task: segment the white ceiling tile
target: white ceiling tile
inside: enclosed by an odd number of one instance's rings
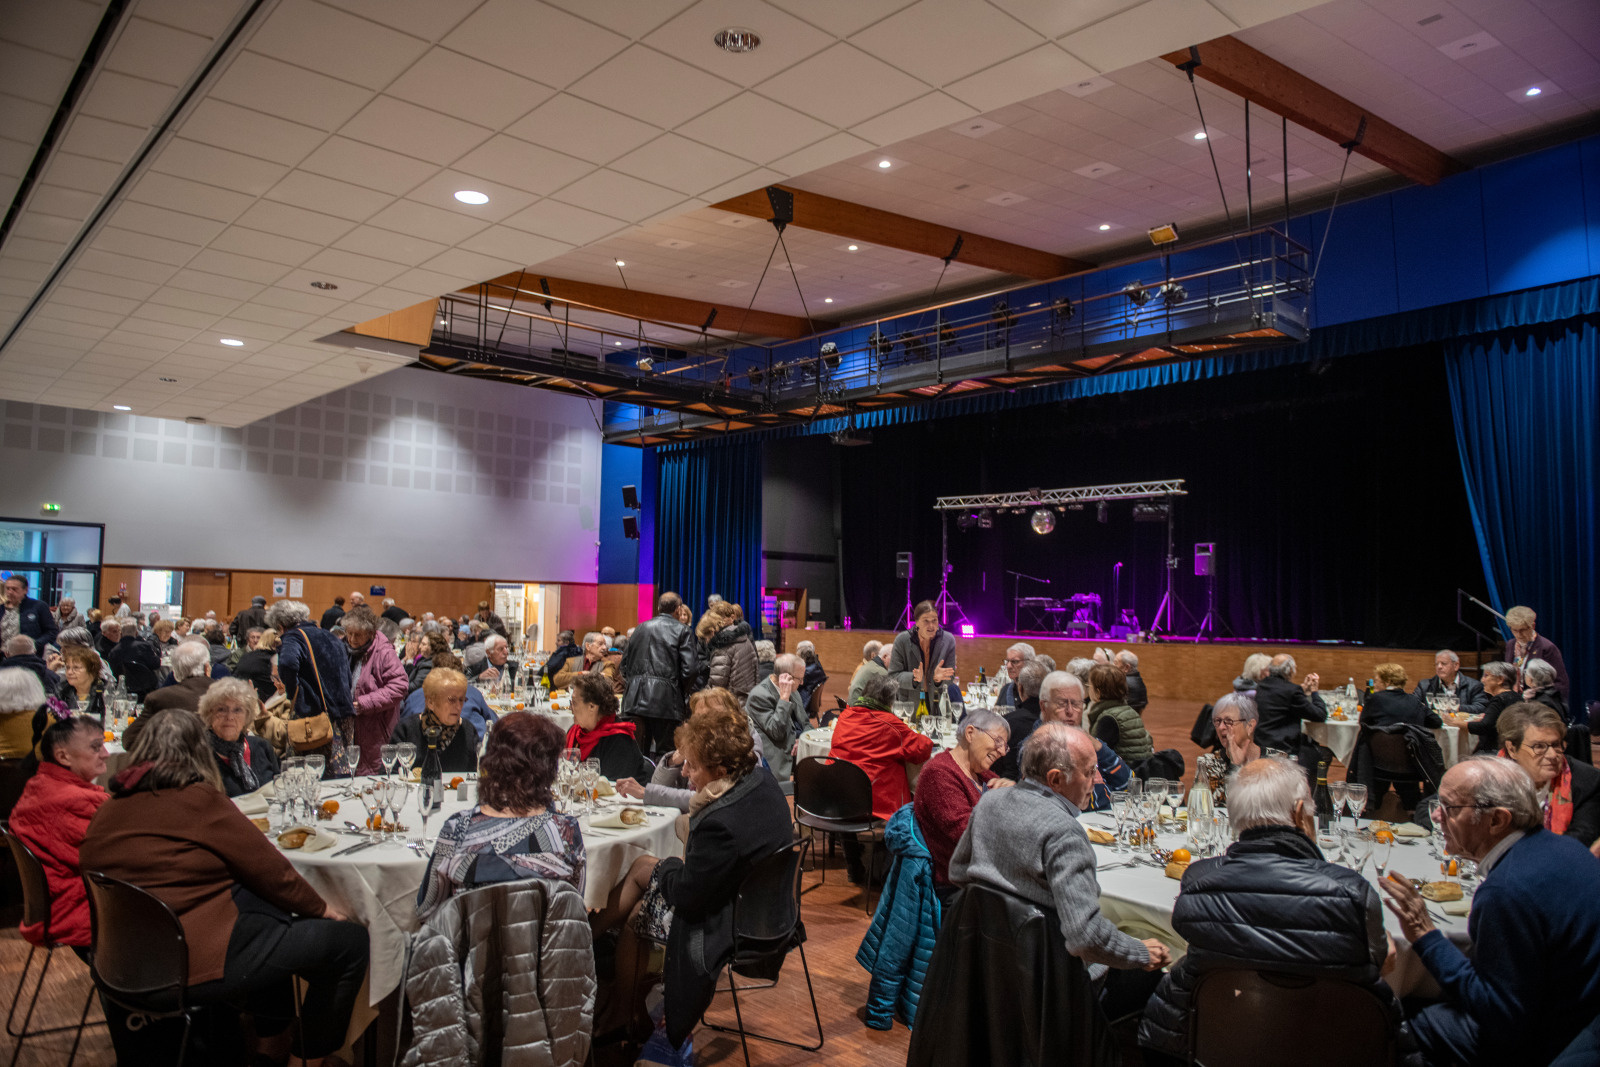
[[[195,330],[209,328],[219,317],[213,314],[166,305],[148,303],[134,313],[134,319],[160,322],[187,327]]]
[[[642,43],[747,88],[833,44],[834,37],[761,0],[701,0],[644,38]],[[755,28],[761,36],[761,46],[745,54],[730,54],[716,45],[713,39],[718,31],[731,26]]]
[[[191,268],[175,273],[168,282],[170,287],[200,293],[235,299],[242,301],[254,298],[264,288],[263,284]]]
[[[337,73],[338,78],[379,91],[413,63],[427,49],[427,42],[310,0],[283,0],[250,39],[249,49],[301,66]]]
[[[532,203],[538,198],[532,193],[454,169],[445,169],[407,193],[407,199],[451,212],[481,222],[498,222]],[[478,192],[490,198],[485,204],[466,204],[457,199],[455,194],[460,191]]]
[[[246,340],[248,349],[250,341],[271,342],[281,341],[291,332],[291,328],[238,317],[232,317],[217,321],[211,329],[228,336]],[[227,363],[232,363],[236,360],[228,359]]]
[[[774,4],[838,37],[846,37],[910,5],[915,0],[770,0]]]
[[[251,303],[264,306],[279,308],[319,315],[331,313],[344,306],[345,301],[325,296],[306,287],[291,289],[275,286],[263,289]]]
[[[318,252],[321,245],[291,238],[277,233],[235,224],[210,243],[211,248],[269,262],[287,267],[299,265]],[[271,278],[254,278],[250,280],[271,281]]]
[[[629,39],[535,0],[489,0],[442,40],[445,47],[475,57],[512,72],[536,73],[540,82],[560,89],[590,70],[596,64],[626,47]]]
[[[0,135],[35,145],[42,139],[54,114],[54,108],[7,94],[0,94]]]
[[[11,3],[7,6],[5,22],[0,25],[0,36],[7,40],[77,62],[101,19],[105,4],[94,0],[72,0],[66,2]]]
[[[122,169],[119,164],[59,151],[52,156],[44,172],[44,180],[68,188],[101,195],[110,188]]]
[[[63,284],[138,300],[146,299],[159,288],[157,284],[116,275],[103,273],[76,267],[62,276]]]
[[[65,85],[74,72],[75,64],[72,60],[0,39],[0,91],[55,108],[60,98],[59,88]]]
[[[437,41],[480,5],[482,0],[324,0],[334,6],[428,41]]]
[[[417,158],[448,165],[489,137],[491,130],[391,97],[378,96],[340,130],[344,136]]]
[[[933,129],[945,127],[970,117],[976,113],[973,108],[943,92],[934,92],[852,128],[850,132],[878,145],[886,145],[913,137]]]
[[[548,0],[552,5],[581,16],[585,19],[620,34],[636,39],[641,38],[692,4],[695,0],[655,0],[651,3],[641,4],[633,0]]]
[[[1097,71],[1113,71],[1164,53],[1229,34],[1238,27],[1205,0],[1147,0],[1137,6],[1072,33],[1058,41],[1062,46]]]
[[[316,318],[315,314],[250,304],[238,308],[233,314],[236,319],[256,323],[262,323],[292,329],[302,328]]]
[[[14,236],[6,243],[6,254],[11,257],[38,263],[54,264],[66,249],[66,239],[56,240],[45,240]]]
[[[211,97],[278,116],[284,119],[326,131],[335,130],[356,114],[372,97],[369,89],[261,54],[245,51],[236,56],[210,93]]]
[[[90,290],[78,289],[67,286],[59,286],[53,291],[52,298],[59,299],[68,306],[89,308],[126,315],[139,307],[140,301]]]
[[[591,164],[566,154],[504,134],[493,137],[458,160],[454,168],[467,174],[479,176],[501,184],[539,195],[547,194],[590,172],[594,168]]]
[[[212,41],[209,37],[136,17],[127,22],[105,62],[106,69],[171,86],[179,86],[187,81],[210,49]]]
[[[574,245],[503,226],[494,226],[462,242],[456,252],[480,254],[516,264],[516,269],[535,265],[570,251]],[[451,273],[464,268],[470,261],[445,253],[423,265],[430,269]],[[494,275],[482,273],[480,280]]]
[[[134,256],[180,267],[186,264],[200,249],[200,245],[176,241],[108,226],[98,231],[93,238],[92,248]]]
[[[457,248],[448,251],[422,265],[423,269],[458,279],[455,287],[474,284],[478,282],[522,269],[530,264],[518,259],[508,259]],[[514,231],[506,231],[517,238],[528,241],[528,236]]]
[[[765,163],[823,139],[835,131],[831,127],[799,112],[751,92],[745,92],[678,128],[676,132],[705,144],[759,163]]]
[[[1046,37],[1054,39],[1136,6],[1139,0],[1076,0],[1072,3],[1062,3],[1058,0],[991,0],[996,6]]]
[[[266,193],[266,199],[285,203],[355,221],[364,221],[391,200],[387,195],[367,188],[297,170],[291,173]]]
[[[138,334],[175,342],[187,341],[196,336],[197,328],[167,323],[134,317],[125,320],[120,332],[128,334]]]
[[[461,282],[453,276],[418,268],[406,272],[392,281],[389,286],[411,292],[426,293],[440,296],[453,292],[462,287]]]
[[[567,94],[559,94],[504,131],[525,141],[543,144],[559,145],[562,152],[599,164],[605,164],[656,136],[660,129],[628,116]]]
[[[291,205],[263,199],[256,202],[237,219],[238,225],[324,246],[353,228],[353,223],[344,219]]]
[[[172,266],[152,261],[109,252],[91,247],[81,252],[74,261],[77,266],[93,271],[129,277],[138,280],[160,284],[165,282],[176,272]]]
[[[673,134],[666,134],[661,137],[613,162],[612,169],[674,189],[687,195],[696,195],[714,186],[720,185],[754,169],[748,161]]]
[[[269,284],[286,274],[286,266],[258,258],[207,248],[194,257],[189,264],[190,269],[261,284]]]
[[[406,200],[394,202],[368,220],[371,225],[452,245],[481,230],[488,225],[487,221],[467,217],[450,211]]]
[[[837,127],[851,126],[896,107],[926,93],[929,86],[848,44],[841,43],[762,84],[760,93]]]
[[[125,200],[110,214],[109,223],[127,230],[199,245],[205,245],[223,230],[223,222],[130,200]]]
[[[1054,44],[1047,44],[948,85],[945,91],[982,112],[991,111],[1016,101],[1063,87],[1093,76],[1094,70],[1077,58]]]
[[[916,4],[852,36],[851,44],[930,84],[943,85],[1045,43],[1043,37],[983,0],[920,0]]]
[[[169,141],[160,151],[151,165],[152,170],[181,177],[204,174],[208,183],[259,197],[287,174],[289,169],[283,165],[179,137]]]
[[[249,195],[196,182],[177,176],[159,173],[146,173],[135,182],[127,194],[127,199],[223,222],[231,222],[255,201]]]
[[[313,270],[302,267],[282,277],[274,287],[274,291],[299,291],[321,295],[324,291],[313,289],[311,283],[319,281],[330,282],[338,286],[336,293],[341,304],[358,299],[373,287],[371,283],[321,270]]]
[[[848,133],[837,133],[829,138],[775,161],[771,165],[774,170],[790,176],[802,175],[871,150],[875,147],[872,143]]]
[[[503,128],[551,96],[553,90],[528,79],[444,48],[433,48],[384,92],[388,95],[496,129]]]
[[[302,266],[308,271],[349,278],[375,284],[383,284],[403,271],[403,266],[381,259],[341,250],[325,249],[306,261]]]
[[[571,86],[570,93],[600,105],[630,114],[662,127],[673,127],[729,99],[739,91],[738,86],[703,70],[641,45],[636,45],[603,64]]]
[[[608,170],[599,170],[562,189],[555,198],[562,202],[633,221],[639,221],[682,202],[681,194],[627,175]]]
[[[77,220],[30,211],[21,215],[11,231],[12,236],[53,242],[63,246],[75,236],[81,227],[81,220]]]
[[[300,164],[302,170],[373,189],[392,195],[401,195],[433,175],[438,169],[435,164],[336,135],[328,139]]]
[[[705,191],[701,194],[700,199],[713,203],[741,195],[766,186],[784,181],[786,176],[767,168],[758,168],[728,182]]]
[[[379,258],[406,265],[415,265],[445,250],[446,245],[412,236],[370,226],[362,226],[354,228],[334,243],[334,248]]]
[[[240,305],[240,300],[229,297],[217,296],[169,286],[159,290],[150,296],[149,303],[153,305],[164,305],[211,313],[214,316],[227,315]]]
[[[202,101],[182,124],[181,133],[183,137],[250,156],[292,166],[304,159],[326,136],[325,131],[210,98]]]
[[[547,199],[534,204],[504,221],[507,225],[574,245],[585,245],[614,233],[626,226],[625,222],[616,218],[552,200]]]

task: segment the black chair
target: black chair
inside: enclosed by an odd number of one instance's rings
[[[156,672],[142,664],[135,662],[131,662],[125,665],[123,680],[128,691],[138,696],[141,700],[160,686],[160,680]]]
[[[819,1051],[825,1040],[805,952],[801,918],[800,878],[803,856],[811,842],[802,840],[780,848],[752,866],[742,882],[733,906],[734,954],[727,967],[729,987],[716,992],[731,992],[737,1025],[732,1028],[706,1022],[708,1029],[739,1034],[747,1067],[749,1063],[748,1038],[754,1038],[806,1051]],[[818,1035],[816,1044],[806,1044],[746,1030],[739,1005],[738,992],[775,987],[776,979],[740,987],[736,974],[766,965],[776,967],[791,948],[799,951]]]
[[[90,985],[79,1024],[29,1030],[30,1024],[56,949],[63,946],[52,938],[50,928],[51,896],[43,866],[29,846],[12,832],[8,824],[0,823],[0,831],[18,870],[23,891],[23,924],[40,925],[45,949],[44,962],[20,1031],[13,1028],[14,1017],[38,946],[31,944],[6,1020],[6,1031],[16,1042],[10,1064],[16,1063],[27,1038],[75,1030],[75,1039],[67,1063],[69,1067],[74,1061],[87,1020],[95,986]],[[92,1025],[103,1025],[105,1020],[98,1020]]]
[[[1371,756],[1376,796],[1369,797],[1368,811],[1376,810],[1388,785],[1394,785],[1403,807],[1414,808],[1419,794],[1418,784],[1424,777],[1422,770],[1413,756],[1404,736],[1375,729],[1366,731],[1366,743]]]
[[[872,784],[865,772],[849,761],[837,758],[812,756],[801,760],[794,768],[795,817],[798,824],[826,834],[849,834],[866,843],[865,866],[868,876],[863,887],[863,905],[868,914],[872,913],[870,888],[874,846],[882,837],[884,822],[872,814]],[[824,850],[821,883],[825,883],[827,856]]]
[[[1391,1016],[1387,1006],[1368,987],[1345,981],[1244,968],[1225,968],[1204,972],[1196,986],[1189,1011],[1190,1063],[1211,1067],[1276,1067],[1288,1061],[1307,1067],[1344,1067],[1351,1064],[1378,1067],[1396,1062],[1399,1020]]]
[[[1592,765],[1592,737],[1590,728],[1586,725],[1573,725],[1568,728],[1566,743],[1566,756]]]
[[[170,906],[142,888],[91,870],[83,875],[87,887],[91,918],[91,974],[104,999],[129,1012],[155,1019],[183,1018],[183,1031],[175,1067],[182,1067],[196,1010],[188,998],[188,948],[182,924]]]

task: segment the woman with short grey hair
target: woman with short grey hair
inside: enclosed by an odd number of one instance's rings
[[[1542,704],[1557,712],[1565,721],[1570,719],[1567,706],[1557,685],[1557,674],[1554,668],[1548,661],[1535,658],[1527,661],[1523,667],[1524,688],[1522,695],[1522,701]]]
[[[1523,698],[1514,689],[1517,679],[1517,670],[1513,664],[1502,661],[1492,661],[1480,667],[1480,680],[1487,698],[1481,717],[1474,721],[1466,721],[1464,716],[1452,716],[1457,725],[1464,725],[1470,734],[1479,738],[1478,744],[1483,745],[1486,737],[1491,747],[1499,736],[1497,726],[1500,715],[1509,707],[1519,702]]]
[[[304,603],[299,601],[285,599],[275,602],[266,612],[266,623],[283,633],[300,623],[309,622],[311,618],[310,608]]]
[[[34,716],[46,702],[46,695],[38,676],[28,669],[20,667],[0,668],[0,759],[23,759],[32,753]]]
[[[924,764],[913,794],[913,811],[930,853],[934,868],[934,888],[942,903],[948,905],[956,890],[947,877],[950,859],[985,788],[1014,785],[1014,781],[997,777],[989,768],[1008,750],[1010,728],[1005,718],[990,709],[972,709],[960,723],[956,748],[936,754]]]
[[[1259,721],[1258,709],[1254,697],[1244,692],[1231,692],[1218,699],[1212,710],[1212,725],[1217,735],[1219,751],[1228,762],[1230,768],[1237,768],[1262,756],[1261,746],[1255,741],[1255,731]]]

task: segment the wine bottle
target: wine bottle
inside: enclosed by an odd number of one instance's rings
[[[1335,826],[1335,817],[1332,795],[1327,781],[1328,767],[1328,760],[1318,760],[1317,783],[1313,793],[1317,828],[1319,832],[1330,832]]]
[[[442,765],[438,747],[440,739],[438,731],[427,731],[425,735],[426,748],[421,770],[421,782],[425,788],[425,794],[433,799],[430,811],[438,811],[442,805]]]
[[[978,676],[977,680],[980,685],[986,683],[986,676],[985,669],[980,665],[978,672]]]

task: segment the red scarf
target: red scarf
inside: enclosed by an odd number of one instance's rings
[[[1563,759],[1561,772],[1551,783],[1550,798],[1545,811],[1545,827],[1557,836],[1565,834],[1570,824],[1573,812],[1570,762]]]
[[[588,759],[599,741],[610,736],[625,736],[631,739],[636,738],[636,724],[629,722],[619,722],[613,715],[601,718],[594,729],[586,731],[575,722],[566,733],[565,748],[578,747],[581,761]]]

